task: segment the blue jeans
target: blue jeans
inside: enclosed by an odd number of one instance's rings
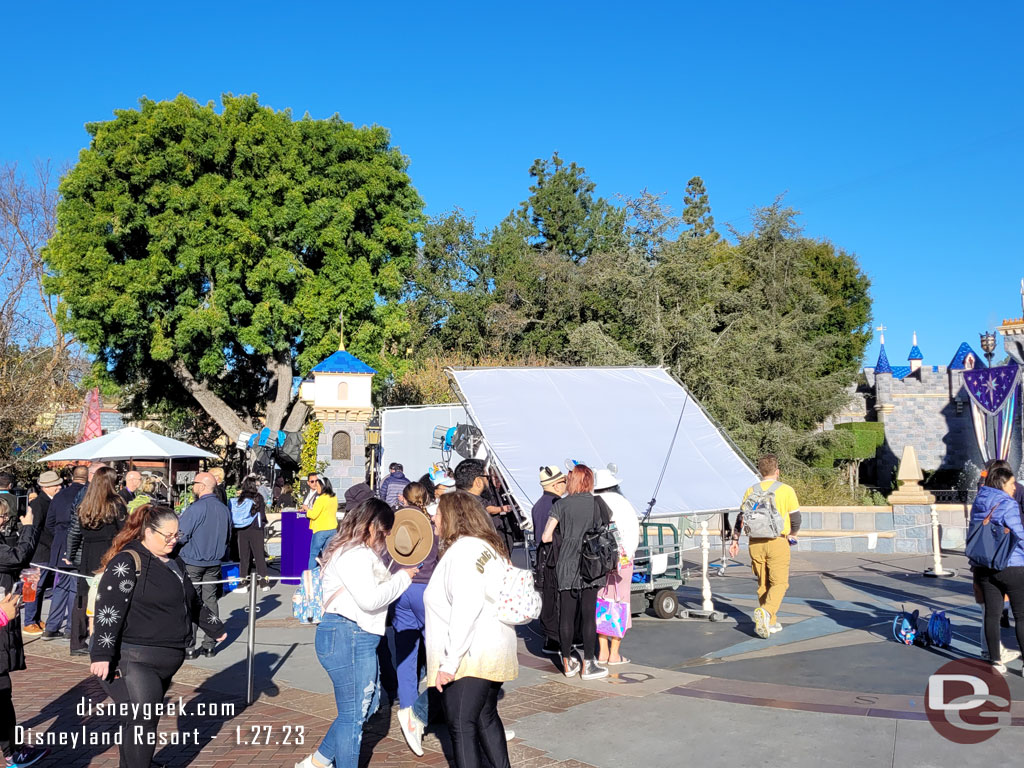
[[[326,614],[316,630],[315,647],[318,659],[333,683],[338,714],[317,751],[317,762],[334,764],[335,768],[358,768],[363,725],[379,706],[379,670],[377,652],[380,636],[361,630],[356,623],[337,614]]]
[[[312,534],[308,564],[308,569],[312,570],[317,566],[316,559],[327,542],[332,538],[336,531],[334,530],[316,532]]]
[[[71,608],[76,599],[78,578],[62,574],[56,574],[56,582],[51,594],[51,602],[49,611],[46,618],[46,631],[60,632],[67,621],[70,627],[69,619]],[[65,570],[69,567],[61,562],[58,567]]]
[[[425,621],[423,596],[426,584],[414,583],[397,600],[394,607],[393,628],[395,633],[396,667],[399,703],[401,708],[413,707],[418,695],[419,681],[419,652]]]

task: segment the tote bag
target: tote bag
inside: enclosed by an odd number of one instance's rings
[[[1006,568],[1010,557],[1019,542],[1018,538],[1012,530],[1005,526],[991,523],[992,511],[983,520],[971,524],[966,540],[965,553],[972,565],[1000,571]]]

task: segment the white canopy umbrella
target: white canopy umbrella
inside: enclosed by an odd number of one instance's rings
[[[40,462],[61,461],[92,461],[115,460],[198,458],[219,459],[216,455],[183,442],[136,427],[127,427],[75,445],[39,459]]]

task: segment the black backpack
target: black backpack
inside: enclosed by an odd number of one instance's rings
[[[617,567],[618,555],[618,547],[614,534],[609,530],[607,517],[602,508],[603,504],[595,496],[594,526],[583,535],[581,552],[580,571],[584,585],[589,585],[604,578]]]

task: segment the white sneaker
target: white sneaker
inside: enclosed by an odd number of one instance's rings
[[[1007,672],[1007,668],[1004,662],[996,662],[991,665],[993,669],[1000,674],[1005,675]]]
[[[424,726],[415,716],[411,707],[399,709],[397,714],[399,723],[404,737],[411,751],[418,756],[422,756],[424,753],[422,746],[422,739],[424,730]]]
[[[267,592],[271,591],[272,587],[268,584],[266,584],[261,587],[261,591],[263,592]]]
[[[754,610],[753,615],[755,622],[755,631],[758,636],[762,638],[768,638],[770,635],[770,615],[764,608],[760,607]]]
[[[783,626],[777,622],[771,625],[769,629],[770,634],[774,634],[783,631]]]
[[[609,675],[608,669],[598,665],[595,660],[585,660],[581,677],[582,680],[591,680],[603,678]]]
[[[1004,647],[1001,648],[1001,663],[1005,665],[1021,657],[1021,652]]]
[[[313,755],[309,755],[299,762],[294,764],[294,768],[329,768],[329,766],[321,766],[316,763],[313,759]]]
[[[507,742],[509,742],[515,738],[515,731],[510,729],[504,729],[505,737]]]
[[[248,594],[248,586],[242,586],[235,589],[234,592],[239,595],[244,595]]]

